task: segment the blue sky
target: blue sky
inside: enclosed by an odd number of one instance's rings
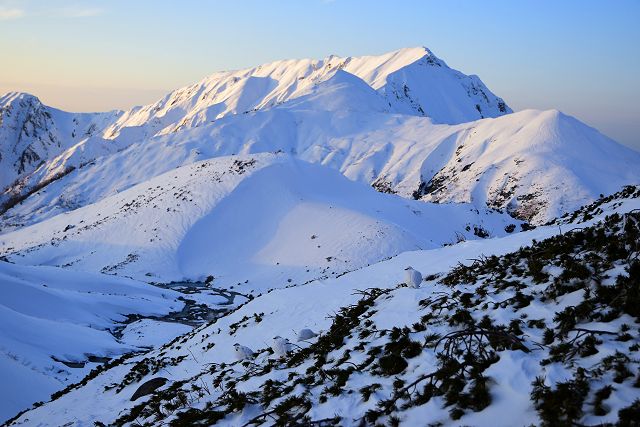
[[[427,46],[451,66],[469,74],[478,74],[486,84],[516,110],[527,108],[557,108],[579,118],[621,142],[640,149],[640,0],[565,0],[561,1],[459,0],[438,1],[310,0],[175,0],[0,0],[0,51],[4,60],[0,72],[0,91],[28,90],[53,106],[80,111],[123,108],[152,101],[166,92],[197,80],[217,70],[240,68],[284,58],[374,54],[409,46]]]

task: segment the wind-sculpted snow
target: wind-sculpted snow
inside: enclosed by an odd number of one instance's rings
[[[639,315],[636,273],[638,269],[638,199],[628,199],[617,204],[613,200],[578,229],[563,233],[555,225],[499,239],[474,241],[439,249],[411,252],[338,277],[260,295],[229,314],[149,353],[120,361],[90,380],[55,396],[54,400],[20,416],[14,425],[60,425],[66,423],[108,425],[153,425],[164,424],[249,425],[318,424],[327,425],[424,424],[489,426],[634,424],[640,407],[637,319]],[[274,356],[267,343],[276,335],[295,341],[298,329],[311,328],[320,335],[298,343],[283,357]],[[418,290],[399,285],[408,264],[425,274],[425,280]],[[159,388],[134,401],[129,399],[152,378],[166,378]],[[253,361],[237,361],[234,356],[234,342],[250,348],[258,354]]]
[[[93,368],[100,364],[87,360],[94,357],[116,357],[137,349],[136,345],[119,342],[110,331],[118,323],[126,320],[128,314],[145,315],[162,315],[182,308],[183,303],[177,300],[179,294],[170,290],[161,289],[128,279],[96,274],[66,271],[60,268],[18,266],[0,260],[0,372],[2,395],[0,402],[0,422],[39,400],[45,400],[54,392],[80,380]]]
[[[227,287],[236,285],[248,292],[302,282],[321,276],[338,274],[408,250],[432,248],[462,240],[506,234],[505,227],[519,224],[507,215],[468,205],[449,204],[433,205],[380,193],[363,184],[351,181],[329,168],[296,160],[287,155],[260,154],[249,156],[223,157],[184,166],[90,205],[1,236],[0,253],[12,261],[23,264],[54,265],[76,270],[102,272],[158,281],[183,280],[202,280],[210,274]]]

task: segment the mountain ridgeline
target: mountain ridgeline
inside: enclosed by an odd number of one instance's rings
[[[177,167],[218,156],[267,152],[285,152],[297,158],[336,169],[350,179],[366,183],[383,192],[440,203],[463,202],[504,210],[519,219],[539,224],[639,180],[640,154],[620,145],[573,118],[556,111],[523,111],[514,114],[504,101],[492,93],[477,76],[468,76],[451,68],[426,48],[411,48],[376,56],[279,61],[244,70],[215,73],[199,82],[172,92],[156,103],[122,112],[71,114],[43,106],[36,98],[25,94],[9,94],[0,99],[0,160],[3,164],[0,227],[7,228],[25,225],[89,204]],[[114,163],[131,173],[103,182]],[[54,181],[61,182],[55,193],[40,191]]]

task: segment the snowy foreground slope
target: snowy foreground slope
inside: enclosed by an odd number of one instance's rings
[[[282,151],[300,159],[328,166],[381,191],[437,202],[467,202],[507,210],[512,216],[535,223],[543,223],[624,186],[640,182],[640,154],[617,143],[575,119],[554,110],[512,112],[474,76],[466,76],[450,68],[425,48],[402,50],[375,57],[280,61],[245,70],[217,73],[192,86],[176,90],[157,103],[120,114],[115,112],[102,131],[51,152],[51,157],[43,157],[35,171],[22,173],[19,180],[0,196],[0,230],[6,232],[94,202],[180,166],[219,156]]]
[[[0,236],[0,255],[13,262],[31,265],[51,265],[76,270],[117,274],[149,281],[203,280],[210,275],[216,277],[215,285],[226,287],[237,285],[240,292],[255,292],[352,270],[408,250],[429,249],[463,240],[506,235],[506,226],[520,227],[518,222],[507,215],[466,204],[428,204],[378,192],[360,183],[352,182],[334,170],[296,160],[285,154],[257,154],[259,155],[223,157],[191,164],[171,171],[122,192],[76,210]]]
[[[19,416],[11,425],[181,425],[195,423],[229,425],[315,424],[332,425],[468,425],[481,426],[634,424],[640,414],[638,308],[640,189],[629,186],[625,193],[583,210],[570,224],[548,226],[502,238],[467,242],[439,249],[411,252],[338,277],[260,295],[229,314],[147,354],[121,359],[82,383],[56,395],[54,400]],[[276,334],[294,341],[301,328],[311,328],[320,335],[296,344],[282,358],[273,354],[268,345]],[[419,290],[401,286],[403,268],[409,264],[428,275]],[[258,355],[252,361],[236,361],[232,348],[235,342],[251,347]],[[158,389],[140,397],[139,386],[154,378],[163,378]]]
[[[0,403],[0,419],[4,420],[38,400],[45,399],[54,392],[83,378],[97,363],[85,362],[93,356],[114,357],[137,349],[136,345],[117,339],[108,331],[124,320],[128,314],[151,315],[162,315],[181,309],[184,304],[176,299],[180,294],[123,278],[88,273],[72,272],[50,267],[31,267],[19,266],[0,261],[0,377],[2,381],[2,399]]]

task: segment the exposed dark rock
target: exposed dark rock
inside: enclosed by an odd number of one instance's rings
[[[152,393],[156,390],[161,387],[168,382],[168,379],[162,377],[158,377],[150,380],[142,384],[136,391],[132,396],[130,400],[134,401],[141,397],[148,395]]]

